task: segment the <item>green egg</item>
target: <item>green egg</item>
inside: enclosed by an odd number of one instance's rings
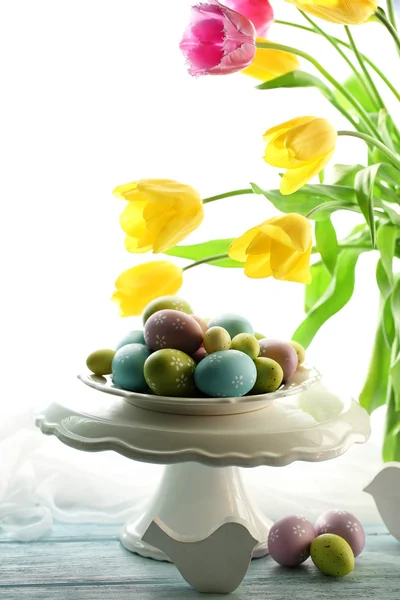
[[[328,533],[319,536],[313,540],[310,551],[312,560],[316,567],[324,574],[337,577],[344,577],[353,571],[355,563],[353,551],[347,541],[337,535]]]
[[[156,312],[161,310],[168,309],[177,310],[187,314],[193,314],[192,308],[189,303],[185,300],[177,296],[163,296],[154,300],[147,305],[144,310],[142,316],[144,325],[148,319]]]
[[[242,352],[246,354],[253,359],[257,358],[260,352],[260,346],[258,341],[255,336],[247,333],[242,333],[235,336],[232,340],[231,345],[231,349],[237,350]]]
[[[298,358],[298,365],[300,365],[304,362],[306,354],[306,352],[303,346],[297,342],[292,340],[288,342],[294,349],[296,351]]]
[[[208,354],[224,350],[229,350],[231,346],[231,339],[230,335],[227,330],[219,326],[214,326],[207,330],[204,336],[203,345],[205,349]]]
[[[257,377],[256,382],[250,393],[251,394],[257,394],[274,392],[281,386],[283,379],[283,371],[280,365],[273,359],[262,357],[257,357],[254,361],[257,371]]]
[[[254,336],[257,340],[264,339],[265,339],[266,336],[263,334],[259,332],[254,332]]]
[[[194,373],[196,365],[193,359],[183,352],[175,349],[162,349],[155,352],[148,357],[144,365],[144,376],[147,383],[152,392],[158,395],[178,397],[192,396],[195,392]]]
[[[103,349],[92,352],[87,358],[86,364],[89,370],[93,373],[97,375],[106,375],[112,373],[112,361],[115,354],[115,350],[107,349]]]

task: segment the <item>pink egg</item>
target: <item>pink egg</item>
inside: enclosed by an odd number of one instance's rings
[[[170,348],[182,351],[189,355],[193,355],[200,347],[203,341],[203,333],[201,327],[191,316],[180,311],[169,309],[164,309],[154,313],[146,322],[144,328],[144,337],[146,344],[150,349],[155,350]]]
[[[195,315],[191,315],[191,316],[200,326],[203,332],[204,335],[207,330],[208,330],[208,326],[206,322],[202,317]]]
[[[283,370],[284,376],[284,381],[287,381],[294,373],[298,365],[298,359],[297,354],[293,347],[289,343],[274,339],[266,338],[259,340],[260,348],[260,352],[259,356],[273,359],[280,365]]]
[[[270,530],[268,538],[268,549],[271,556],[276,562],[284,566],[293,567],[299,565],[309,558],[310,554],[310,546],[316,535],[314,528],[311,522],[304,517],[299,515],[292,515],[283,518],[273,524]]]
[[[326,533],[336,534],[346,540],[352,549],[355,557],[357,557],[363,551],[365,544],[365,532],[359,520],[352,514],[344,510],[338,509],[331,509],[320,515],[315,524],[315,528],[317,536]]]
[[[208,356],[208,354],[204,347],[202,345],[193,355],[192,357],[193,359],[196,363],[197,364],[207,356]]]

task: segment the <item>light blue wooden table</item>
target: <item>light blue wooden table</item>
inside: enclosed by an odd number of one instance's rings
[[[75,525],[55,524],[51,533],[39,541],[29,544],[12,542],[0,536],[0,600],[192,600],[197,597],[214,599],[222,597],[217,595],[204,596],[191,589],[172,564],[155,562],[130,553],[123,548],[118,540],[118,527],[114,525]],[[400,544],[380,526],[367,528],[367,544],[364,553],[357,559],[355,572],[343,579],[335,579],[324,576],[317,571],[310,560],[299,569],[286,569],[278,566],[268,557],[253,561],[242,585],[229,597],[235,600],[400,600]]]

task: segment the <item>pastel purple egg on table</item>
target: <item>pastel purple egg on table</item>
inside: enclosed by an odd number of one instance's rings
[[[259,339],[260,348],[260,352],[259,356],[273,359],[281,366],[284,376],[284,381],[289,380],[296,370],[298,363],[298,357],[296,352],[290,344],[286,342],[274,339],[265,338],[260,340]]]
[[[309,558],[310,554],[310,547],[317,534],[311,522],[301,515],[292,515],[283,518],[273,524],[270,530],[268,538],[268,549],[271,556],[275,561],[283,566],[293,567],[299,565]]]
[[[148,347],[153,350],[158,350],[168,348],[179,350],[189,355],[193,355],[200,347],[203,341],[203,332],[198,322],[189,315],[179,311],[171,309],[165,309],[156,312],[147,320],[144,329],[144,338]]]
[[[338,509],[331,509],[320,515],[315,524],[315,529],[318,536],[327,533],[335,534],[346,540],[352,549],[355,557],[360,555],[365,545],[365,533],[363,527],[358,519],[352,514],[344,510]]]

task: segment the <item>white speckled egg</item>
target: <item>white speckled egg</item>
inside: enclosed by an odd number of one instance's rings
[[[346,540],[352,549],[355,557],[362,553],[365,545],[365,533],[362,525],[358,519],[353,514],[341,509],[331,509],[320,515],[316,522],[315,527],[317,535],[328,533],[337,535]]]
[[[301,515],[291,515],[281,519],[274,523],[270,530],[268,538],[268,549],[271,556],[276,562],[284,566],[292,567],[297,566],[309,558],[311,544],[316,537],[316,533],[311,522]]]
[[[112,381],[115,386],[130,391],[142,392],[148,387],[144,375],[144,363],[152,352],[143,344],[134,343],[128,344],[122,347],[116,352],[112,361]]]
[[[239,351],[233,350],[222,350],[206,356],[197,366],[195,372],[195,384],[205,394],[212,397],[234,397],[243,396],[251,390],[256,380],[257,372],[254,363],[249,356]]]

